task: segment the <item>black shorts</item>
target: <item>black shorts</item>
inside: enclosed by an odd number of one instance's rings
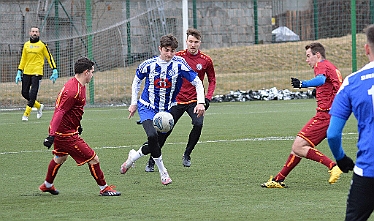
[[[354,173],[352,179],[348,197],[347,201],[346,216],[345,221],[357,221],[361,220],[366,221],[370,216],[374,209],[374,178],[364,177],[358,175]]]
[[[198,118],[196,113],[194,113],[194,108],[196,107],[197,103],[198,102],[192,102],[194,103],[184,104],[179,104],[175,106],[173,106],[170,110],[170,112],[173,116],[175,124],[177,123],[180,118],[184,113],[185,112],[187,112],[191,119],[191,123],[194,125],[198,126],[202,126],[203,124],[204,116],[199,117]]]

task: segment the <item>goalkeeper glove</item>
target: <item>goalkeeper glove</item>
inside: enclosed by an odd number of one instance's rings
[[[342,159],[338,160],[337,159],[337,164],[340,169],[345,173],[349,173],[347,172],[352,171],[355,165],[352,159],[349,157],[345,155],[344,156]]]
[[[314,88],[312,92],[312,96],[316,97],[316,88]]]
[[[83,129],[81,125],[78,127],[78,134],[81,135],[83,131]]]
[[[52,76],[51,74],[50,80],[54,81],[52,82],[55,83],[55,81],[56,81],[58,77],[58,73],[57,69],[53,69]]]
[[[22,71],[20,70],[18,70],[17,73],[15,80],[15,81],[17,85],[19,81],[22,81],[22,77],[21,74],[22,76]]]
[[[49,150],[54,142],[54,136],[50,136],[52,135],[48,136],[47,139],[46,137],[43,143],[43,145],[47,147]]]
[[[210,105],[210,100],[207,98],[205,98],[205,111],[208,110],[208,109]]]
[[[295,88],[299,88],[299,90],[302,86],[302,81],[298,80],[300,79],[294,78],[291,77],[291,83],[294,89]]]

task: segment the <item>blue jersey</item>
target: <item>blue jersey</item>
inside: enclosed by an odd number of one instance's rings
[[[348,119],[352,112],[357,120],[358,124],[358,132],[359,134],[357,146],[358,150],[354,171],[357,175],[368,177],[374,177],[374,143],[373,139],[374,129],[374,62],[371,62],[358,71],[346,77],[334,100],[330,113],[333,116],[346,120]]]
[[[160,111],[168,111],[172,106],[176,105],[176,97],[183,83],[183,78],[187,79],[191,84],[195,86],[199,92],[200,97],[198,99],[202,103],[204,103],[204,91],[202,83],[197,74],[193,71],[182,57],[174,56],[171,60],[167,62],[160,59],[160,57],[155,57],[147,60],[140,64],[136,71],[136,75],[133,82],[132,89],[132,99],[131,104],[137,104],[137,95],[140,88],[141,81],[145,78],[145,84],[140,98],[138,102],[154,110],[156,113]]]

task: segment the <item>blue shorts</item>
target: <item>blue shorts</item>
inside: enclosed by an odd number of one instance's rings
[[[153,118],[157,112],[156,110],[149,107],[140,102],[137,103],[138,107],[138,112],[140,119],[140,121],[141,123],[145,121],[146,120],[153,120]],[[167,112],[169,112],[168,110]]]

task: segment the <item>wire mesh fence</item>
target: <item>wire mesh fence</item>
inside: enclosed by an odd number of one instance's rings
[[[114,0],[110,1],[70,0],[49,0],[27,1],[0,1],[0,27],[3,31],[0,35],[3,40],[0,43],[0,108],[24,107],[26,103],[22,97],[20,84],[16,85],[14,81],[18,67],[24,42],[29,39],[29,31],[32,25],[39,26],[41,33],[40,39],[47,44],[57,64],[59,77],[55,84],[48,80],[53,71],[46,62],[44,69],[44,75],[38,98],[43,104],[52,106],[59,91],[68,78],[74,75],[74,62],[80,57],[85,56],[95,61],[95,71],[93,80],[90,84],[87,97],[90,104],[100,105],[123,104],[129,101],[132,80],[137,66],[141,61],[158,54],[158,41],[163,34],[172,33],[179,39],[179,50],[183,50],[183,9],[181,0]],[[203,1],[193,0],[188,6],[188,18],[190,27],[194,26],[202,32],[202,50],[212,57],[216,69],[217,81],[216,94],[223,94],[233,90],[252,90],[275,87],[291,89],[288,81],[291,75],[306,79],[311,77],[311,71],[304,61],[305,52],[304,47],[309,42],[318,40],[327,45],[327,55],[340,69],[344,76],[352,72],[352,64],[356,61],[359,68],[367,61],[360,47],[366,42],[361,30],[373,21],[373,0],[357,0],[355,4],[355,18],[352,22],[352,0],[299,0],[287,1],[263,0]],[[278,36],[273,31],[280,27],[286,27],[293,36],[297,36],[298,40],[287,40],[287,33],[282,33],[285,40],[276,41]],[[356,25],[357,36],[355,42],[352,42],[352,24]],[[353,57],[352,50],[357,50],[357,58]],[[358,44],[358,49],[352,46]]]

